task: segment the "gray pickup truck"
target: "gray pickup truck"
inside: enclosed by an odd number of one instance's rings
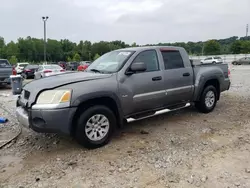
[[[13,69],[13,68],[8,61],[9,60],[4,59],[0,59],[0,85],[3,84],[10,84],[10,75],[12,75]]]
[[[183,48],[177,47],[140,47],[136,48],[129,48],[112,51],[103,55],[91,64],[85,72],[71,73],[66,73],[62,75],[53,76],[33,81],[24,86],[23,90],[17,101],[16,115],[20,123],[38,132],[53,133],[63,133],[74,136],[81,145],[90,148],[96,148],[107,144],[115,128],[123,126],[124,123],[134,121],[168,112],[174,110],[187,107],[194,104],[198,110],[204,113],[208,113],[212,111],[220,97],[221,92],[228,90],[230,86],[230,82],[228,68],[228,64],[223,64],[193,65],[187,53]]]

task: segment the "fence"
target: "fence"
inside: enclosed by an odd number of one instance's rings
[[[190,59],[198,60],[202,60],[209,57],[220,57],[225,61],[223,62],[230,63],[241,58],[248,57],[250,57],[250,54],[226,54],[224,55],[217,55],[201,56],[190,56]]]

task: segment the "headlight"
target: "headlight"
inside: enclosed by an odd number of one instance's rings
[[[32,107],[33,109],[50,108],[58,108],[67,107],[70,105],[71,95],[72,91],[70,90],[48,90],[43,92],[39,95],[35,105]]]

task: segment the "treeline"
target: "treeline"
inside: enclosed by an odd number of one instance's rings
[[[101,41],[96,43],[92,43],[89,41],[81,41],[77,43],[72,42],[67,39],[59,40],[47,39],[47,61],[53,62],[64,61],[70,61],[93,60],[97,58],[101,55],[112,50],[134,46],[133,47],[140,46],[135,43],[131,44],[131,45],[119,40],[109,42],[105,41]],[[217,40],[211,40],[204,42],[191,42],[183,43],[185,42],[170,43],[148,44],[146,45],[176,46],[184,47],[190,55],[204,55],[235,54],[244,53],[242,54],[250,53],[250,37],[240,37],[234,36],[229,38]],[[23,38],[19,38],[16,43],[12,41],[8,43],[5,43],[4,37],[0,37],[0,58],[10,59],[8,60],[14,64],[17,62],[33,62],[35,63],[44,61],[44,43],[43,39],[31,38],[32,37]]]

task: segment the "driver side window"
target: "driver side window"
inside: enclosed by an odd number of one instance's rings
[[[138,62],[143,62],[145,63],[147,68],[145,72],[147,72],[158,71],[159,69],[159,64],[157,54],[155,50],[147,50],[142,52],[134,59],[133,63]]]

